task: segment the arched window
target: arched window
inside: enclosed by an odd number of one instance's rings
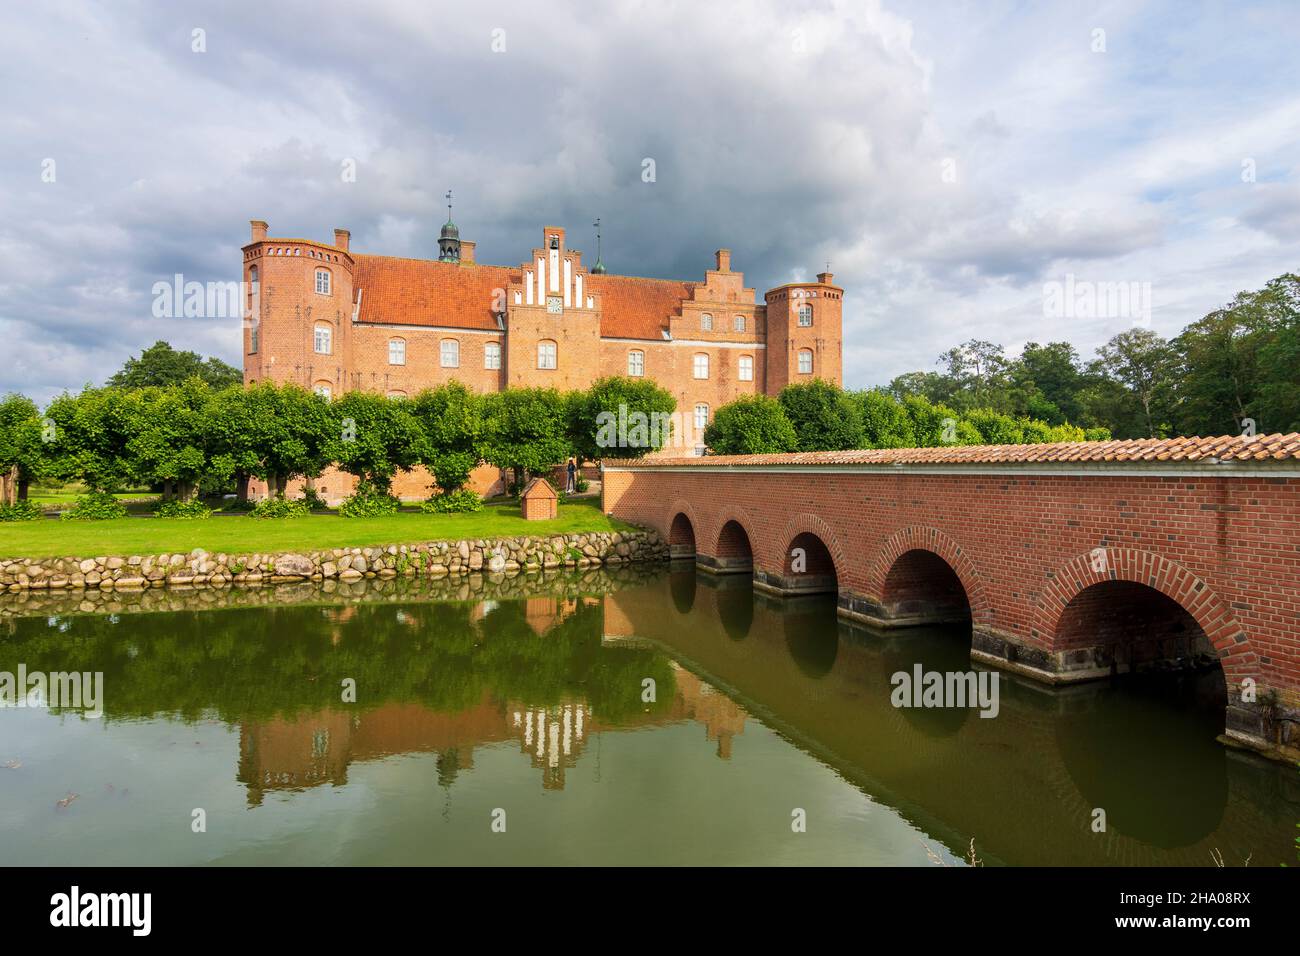
[[[709,407],[706,403],[695,404],[694,411],[694,427],[697,434],[702,433],[708,424],[709,411]]]
[[[739,357],[738,368],[738,379],[741,381],[753,381],[754,376],[753,357],[748,355],[743,355]]]
[[[397,337],[389,340],[388,345],[388,361],[390,365],[396,365],[401,366],[406,364],[406,343],[403,338]]]
[[[735,315],[733,321],[733,327],[735,332],[744,332],[746,328],[746,318],[742,315]]]
[[[809,350],[800,350],[798,354],[798,372],[801,374],[811,374],[813,370],[813,353]]]
[[[332,398],[332,389],[330,384],[324,382],[320,382],[315,385],[313,389],[316,394],[328,400]]]
[[[315,270],[315,290],[318,294],[331,295],[331,274],[329,270],[324,268]]]
[[[317,323],[314,328],[314,351],[319,354],[325,354],[327,355],[332,353],[332,330],[331,326],[325,323]]]
[[[387,393],[387,397],[391,399],[405,399],[407,396],[406,392],[402,390],[391,390]]]
[[[640,350],[631,350],[628,354],[627,375],[634,377],[640,377],[644,375],[644,352]]]
[[[538,369],[549,370],[554,370],[557,366],[557,353],[556,342],[549,340],[544,340],[538,343]]]
[[[813,312],[811,304],[803,303],[798,306],[798,325],[801,327],[811,327],[813,323]]]
[[[707,313],[703,313],[701,316],[701,329],[704,331],[713,331],[713,318],[711,314]]]
[[[501,348],[499,343],[493,342],[486,343],[484,354],[484,368],[491,370],[499,370],[501,359]]]
[[[693,358],[693,377],[696,379],[707,379],[709,376],[709,356],[705,353],[696,353]]]
[[[455,339],[443,339],[440,343],[440,366],[444,368],[458,368],[460,363],[459,360],[459,342]]]

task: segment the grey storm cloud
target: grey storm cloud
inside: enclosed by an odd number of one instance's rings
[[[160,338],[239,364],[237,327],[231,320],[154,318],[150,289],[178,273],[200,282],[236,278],[250,219],[267,219],[273,235],[329,238],[334,227],[351,229],[353,246],[371,253],[432,257],[450,187],[463,237],[477,241],[479,260],[510,265],[521,260],[547,223],[568,227],[572,244],[594,258],[593,219],[604,222],[604,257],[613,272],[699,278],[722,245],[758,291],[830,266],[846,289],[846,381],[860,387],[933,362],[936,353],[972,334],[981,321],[1040,328],[1032,292],[1044,275],[1080,261],[1130,273],[1159,264],[1126,262],[1168,242],[1170,223],[1119,171],[1099,184],[1094,163],[1085,196],[1075,197],[1053,150],[1070,150],[1076,172],[1079,144],[1031,136],[1022,98],[967,107],[971,86],[1006,74],[999,52],[961,58],[963,75],[943,84],[944,51],[926,45],[925,10],[874,3],[675,3],[664,0],[570,5],[286,2],[28,4],[9,11],[0,46],[6,142],[0,156],[0,338],[5,342],[0,391],[19,389],[40,399],[108,376],[129,356]],[[945,161],[955,157],[958,182],[944,180]],[[41,179],[46,160],[56,163],[55,182]],[[646,159],[654,160],[655,180],[642,181]],[[355,183],[340,176],[348,161],[355,163]]]

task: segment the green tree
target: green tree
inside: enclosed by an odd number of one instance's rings
[[[512,388],[485,396],[486,424],[482,457],[496,467],[513,470],[516,486],[520,488],[529,476],[548,469],[565,460],[570,451],[569,432],[570,409],[565,399],[556,389],[532,388]]]
[[[863,421],[859,408],[838,386],[820,379],[809,382],[787,385],[778,396],[779,404],[795,431],[798,442],[797,450],[805,452],[861,448],[865,440]]]
[[[778,401],[768,396],[756,395],[739,399],[719,408],[704,433],[704,442],[714,453],[723,455],[784,453],[798,450],[798,436]]]
[[[858,407],[864,430],[863,448],[901,448],[914,447],[916,443],[911,420],[901,402],[883,390],[873,389],[848,394]]]
[[[1134,411],[1146,437],[1157,437],[1168,430],[1172,414],[1175,353],[1165,339],[1149,329],[1135,328],[1117,334],[1098,350],[1099,358],[1095,366],[1105,376],[1122,387],[1125,401],[1131,421]]]
[[[1009,364],[1008,375],[1014,409],[1020,414],[1042,419],[1053,425],[1080,419],[1081,410],[1077,395],[1083,384],[1083,373],[1076,350],[1068,342],[1053,342],[1043,345],[1029,341],[1024,347],[1020,356]]]
[[[265,480],[272,495],[283,495],[290,480],[298,476],[317,477],[331,460],[331,443],[340,433],[341,426],[326,399],[297,385],[263,382],[247,387],[226,388],[215,396],[211,417],[215,443],[213,465],[214,473],[237,479],[242,498],[246,493],[246,477],[251,476]]]
[[[17,393],[0,398],[0,505],[27,499],[29,484],[42,475],[47,465],[42,439],[43,428],[39,408],[29,399]]]
[[[440,491],[444,493],[457,491],[466,484],[473,469],[481,461],[486,424],[484,419],[485,401],[459,382],[453,382],[422,391],[410,402],[410,411],[420,423],[426,440],[419,459],[433,475]]]
[[[243,382],[243,376],[240,370],[216,358],[203,358],[195,352],[174,350],[167,342],[159,340],[136,357],[129,358],[122,369],[109,378],[107,386],[123,388],[136,388],[179,384],[192,377],[198,377],[211,386],[218,389]]]
[[[411,468],[420,461],[427,439],[417,418],[404,400],[394,400],[372,392],[352,391],[333,402],[332,411],[338,430],[326,447],[330,458],[342,470],[387,495],[397,471]]]
[[[570,399],[569,435],[573,450],[580,461],[595,461],[604,457],[639,458],[664,446],[670,440],[671,418],[677,404],[671,393],[646,379],[612,376],[597,380],[587,391],[574,393]]]
[[[126,428],[129,436],[126,447],[132,471],[138,482],[152,486],[162,485],[164,498],[178,497],[182,501],[192,500],[201,484],[215,475],[212,460],[217,440],[212,424],[213,396],[211,388],[199,378],[193,377],[179,384],[163,387],[149,387],[127,391],[123,397],[124,414],[128,417]]]
[[[133,419],[125,390],[110,387],[94,388],[89,386],[76,396],[64,392],[47,407],[46,416],[53,424],[51,439],[45,446],[52,476],[63,480],[84,482],[94,492],[115,492],[127,487],[137,479],[128,449]]]

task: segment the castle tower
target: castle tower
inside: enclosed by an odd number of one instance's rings
[[[333,397],[346,390],[351,358],[354,259],[349,251],[350,233],[342,229],[334,230],[334,245],[303,239],[269,239],[267,222],[251,220],[251,241],[243,247],[245,293],[244,346],[245,384],[266,380],[295,383]]]
[[[787,284],[766,292],[767,350],[767,394],[776,396],[786,385],[820,378],[836,385],[842,385],[842,288],[833,285],[831,272],[818,273],[816,282]]]
[[[441,229],[439,241],[439,261],[455,263],[460,261],[461,255],[461,245],[458,228],[452,220],[451,213],[452,208],[451,201],[452,195],[450,189],[446,195],[448,202],[448,221]]]

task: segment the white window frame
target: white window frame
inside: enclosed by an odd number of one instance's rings
[[[746,331],[746,317],[743,315],[735,315],[733,319],[733,330],[736,332],[742,333]]]
[[[406,339],[399,337],[395,337],[388,340],[388,364],[394,366],[405,366],[406,362]],[[395,355],[395,346],[397,350]]]
[[[332,276],[330,270],[322,268],[315,270],[315,290],[317,294],[328,295],[332,295]]]
[[[558,347],[556,342],[551,340],[543,340],[538,342],[537,357],[537,366],[539,370],[555,370],[558,365]]]
[[[459,340],[452,338],[445,338],[440,340],[440,367],[445,368],[460,368],[460,363]]]
[[[713,316],[709,313],[701,313],[701,329],[704,331],[713,331]]]
[[[708,426],[709,414],[710,409],[707,403],[698,403],[694,406],[693,415],[693,420],[695,431],[697,435],[701,434]]]
[[[798,351],[797,362],[798,374],[812,374],[813,370],[813,354],[811,350],[803,349]],[[807,366],[805,369],[805,356]]]
[[[324,398],[328,401],[332,399],[332,390],[330,385],[316,385],[313,389],[315,394]]]
[[[802,303],[797,307],[798,327],[811,327],[813,324],[813,311],[811,303]]]
[[[484,359],[484,368],[490,370],[499,370],[501,366],[501,347],[499,343],[495,342],[490,342],[485,344]]]
[[[628,357],[627,374],[631,377],[643,377],[645,373],[645,353],[641,350],[629,350]]]
[[[695,353],[693,356],[693,378],[699,380],[707,380],[709,376],[710,356],[706,353]]]
[[[752,382],[754,379],[754,363],[753,356],[749,355],[741,355],[738,360],[738,381]]]
[[[319,323],[314,326],[313,341],[313,346],[315,354],[332,355],[332,327],[324,323]]]

